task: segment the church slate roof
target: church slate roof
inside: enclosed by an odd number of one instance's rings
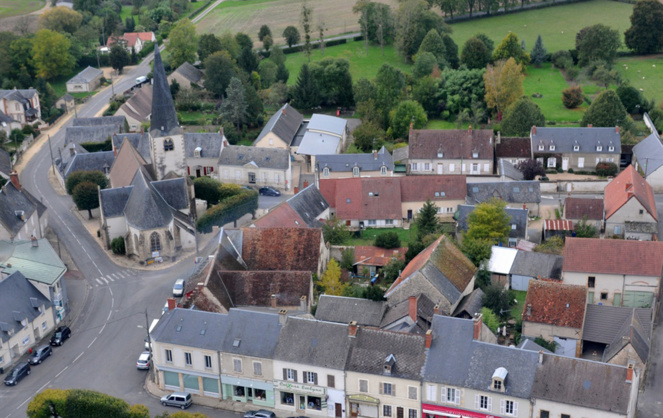
[[[115,135],[112,137],[114,149],[119,151],[125,138],[128,139],[132,146],[137,150],[140,155],[147,163],[151,164],[150,142],[148,133],[123,133]]]
[[[108,189],[104,189],[100,191],[100,205],[104,216],[109,218],[123,216],[125,207],[133,189],[132,185],[127,187],[114,188]]]
[[[125,210],[125,214],[128,224],[141,230],[147,230],[167,226],[173,219],[173,215],[169,206],[160,194],[150,185],[145,177],[143,170],[138,170],[132,184],[134,188],[127,202]]]
[[[155,43],[154,63],[153,92],[150,133],[157,137],[162,137],[170,135],[179,134],[180,130],[175,108],[168,83],[159,49],[159,45]]]
[[[98,170],[104,172],[106,167],[109,171],[112,166],[115,159],[115,155],[113,151],[103,151],[100,152],[76,154],[69,163],[64,173],[64,178],[66,179],[68,175],[76,171],[93,171]]]
[[[99,126],[77,126],[67,127],[65,133],[65,145],[72,143],[78,144],[87,143],[102,143],[110,138],[115,134],[120,132],[120,129],[115,125],[103,125]]]
[[[202,149],[200,158],[211,158],[215,159],[220,157],[224,136],[218,133],[184,133],[185,156],[188,158],[195,158],[194,151],[198,146]]]
[[[169,206],[175,209],[181,210],[189,208],[186,179],[181,177],[179,178],[151,182],[151,184],[161,196]]]

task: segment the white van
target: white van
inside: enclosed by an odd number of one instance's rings
[[[135,84],[139,86],[147,82],[147,80],[148,80],[146,76],[139,76],[141,77],[137,77],[135,81]]]

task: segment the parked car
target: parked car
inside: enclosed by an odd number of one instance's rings
[[[266,186],[267,187],[262,187],[258,190],[260,195],[271,196],[280,196],[281,192],[272,187]]]
[[[148,370],[151,364],[151,355],[149,351],[145,351],[140,354],[136,364],[138,370]]]
[[[173,287],[173,296],[178,297],[179,297],[183,296],[184,292],[185,284],[186,283],[184,279],[177,279]]]
[[[45,345],[40,347],[33,351],[29,359],[29,363],[32,365],[41,364],[44,359],[52,355],[52,349],[50,345]]]
[[[21,379],[30,374],[30,366],[27,362],[23,362],[16,365],[7,375],[4,380],[5,385],[10,386],[16,385]]]
[[[262,409],[257,411],[253,410],[249,411],[244,414],[244,418],[276,418],[276,416],[273,412],[266,410]]]
[[[69,327],[65,326],[61,326],[56,329],[54,334],[51,338],[50,345],[55,346],[61,346],[64,342],[66,340],[71,337],[71,331]]]
[[[192,399],[191,394],[187,393],[179,392],[173,392],[172,394],[166,395],[161,398],[161,402],[163,406],[171,406],[180,407],[181,409],[185,409],[192,405]]]

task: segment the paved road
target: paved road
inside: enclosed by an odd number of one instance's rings
[[[97,390],[123,399],[130,403],[146,404],[153,415],[166,410],[144,390],[145,373],[135,369],[135,360],[143,349],[144,329],[146,308],[150,320],[159,316],[165,300],[169,296],[175,278],[188,276],[195,267],[192,257],[177,264],[167,270],[155,271],[132,270],[116,266],[99,247],[71,211],[73,205],[70,198],[56,194],[47,180],[47,172],[50,168],[49,146],[45,145],[21,171],[21,183],[49,208],[49,223],[71,255],[84,278],[88,296],[77,320],[71,324],[72,338],[61,347],[56,347],[52,357],[33,369],[33,373],[16,387],[0,387],[1,416],[24,417],[27,404],[34,394],[46,388],[83,388]],[[79,117],[93,117],[108,101],[111,95],[109,88],[92,97],[78,112]],[[136,77],[149,73],[149,61],[146,61],[115,82],[114,90],[119,92],[130,88]],[[190,411],[225,417],[237,417],[234,413],[195,406]],[[64,128],[50,138],[54,149],[64,143]]]

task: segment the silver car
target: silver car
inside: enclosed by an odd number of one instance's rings
[[[151,364],[151,356],[150,352],[146,351],[141,353],[136,363],[137,369],[142,370],[148,370]]]

